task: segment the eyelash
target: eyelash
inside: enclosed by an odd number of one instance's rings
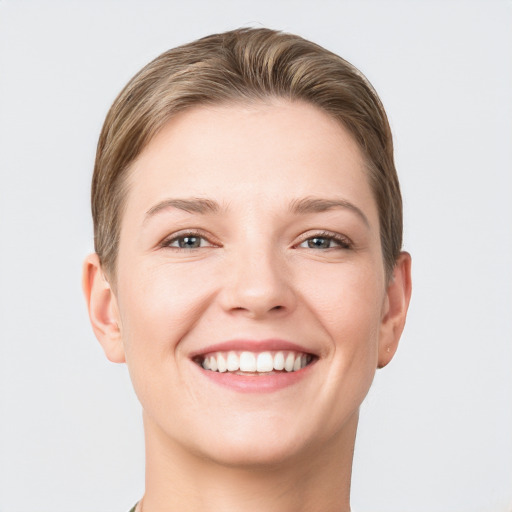
[[[160,247],[169,249],[189,251],[197,249],[204,247],[202,246],[189,248],[183,247],[178,247],[171,245],[184,239],[189,238],[199,238],[201,244],[203,240],[207,242],[212,246],[217,245],[211,241],[205,234],[200,231],[188,231],[186,232],[178,233],[171,236],[165,239],[161,242]]]
[[[319,250],[341,249],[348,250],[353,248],[352,242],[345,236],[335,233],[324,231],[302,239],[295,247],[299,247],[306,242],[317,239],[336,243],[334,247],[328,247],[324,248],[320,247],[303,247],[314,250],[321,249]],[[189,251],[205,247],[201,245],[198,247],[181,247],[173,246],[173,244],[187,238],[200,238],[200,244],[205,241],[212,246],[216,246],[216,244],[211,241],[210,238],[200,231],[191,231],[174,234],[170,237],[164,239],[160,245],[162,248]]]
[[[346,237],[342,235],[336,233],[328,232],[324,231],[324,232],[317,233],[304,239],[297,244],[300,246],[306,242],[316,239],[322,239],[327,240],[336,244],[336,247],[319,248],[324,250],[335,249],[342,249],[346,250],[354,248],[352,242]],[[306,247],[313,250],[317,250],[312,247]]]

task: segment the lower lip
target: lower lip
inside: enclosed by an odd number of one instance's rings
[[[200,372],[206,377],[215,383],[238,392],[249,393],[260,393],[273,392],[293,385],[299,382],[310,374],[311,370],[314,365],[315,360],[305,367],[299,370],[292,372],[285,372],[264,374],[251,376],[225,372],[216,372],[204,369],[195,363],[193,363]]]

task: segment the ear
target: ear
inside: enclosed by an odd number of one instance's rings
[[[397,349],[399,340],[405,325],[406,317],[411,295],[412,288],[411,275],[411,257],[409,253],[405,252],[401,252],[394,268],[386,290],[386,296],[383,307],[381,326],[380,331],[378,361],[378,367],[381,368],[387,365],[393,357]]]
[[[102,270],[98,255],[94,253],[88,256],[84,262],[82,284],[84,293],[88,308],[90,321],[94,332],[104,351],[107,357],[110,361],[120,363],[125,362],[125,354],[121,334],[119,313],[117,305],[117,300]]]

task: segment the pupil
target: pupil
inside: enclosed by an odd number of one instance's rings
[[[308,246],[311,248],[329,248],[330,242],[330,240],[326,238],[314,238],[310,240],[309,239]]]
[[[200,246],[200,241],[199,237],[191,236],[189,237],[183,237],[180,241],[179,246],[182,248],[196,248]]]

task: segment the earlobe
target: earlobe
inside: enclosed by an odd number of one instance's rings
[[[102,346],[107,357],[110,361],[120,363],[125,362],[125,357],[124,348],[121,335],[120,322],[116,298],[102,270],[98,255],[95,253],[88,256],[84,262],[83,269],[82,285],[88,309],[90,321],[94,332],[98,340]]]
[[[393,273],[387,287],[386,296],[383,309],[379,342],[378,367],[381,368],[387,365],[393,357],[397,349],[399,340],[405,325],[406,317],[411,295],[412,288],[411,275],[411,257],[409,253],[405,252],[401,252],[394,268]]]

